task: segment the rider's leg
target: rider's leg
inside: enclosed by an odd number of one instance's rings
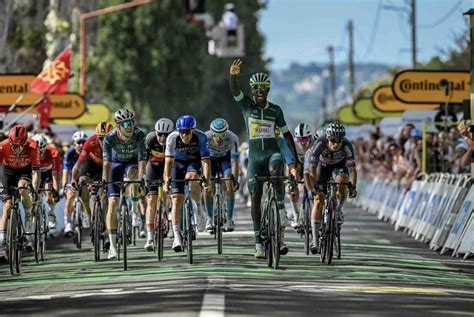
[[[83,185],[82,187],[81,196],[81,200],[82,200],[85,212],[90,219],[91,214],[90,201],[90,194],[88,189],[86,185]],[[80,182],[82,181],[83,184],[89,184],[93,181],[90,178],[90,177],[84,175],[80,177]]]
[[[158,197],[156,192],[153,191],[148,194],[147,198],[146,219],[146,224],[147,240],[153,240],[154,236],[154,221],[157,208],[157,197]]]
[[[20,189],[21,201],[24,208],[25,214],[25,231],[29,233],[35,232],[34,231],[34,226],[32,218],[33,214],[32,216],[33,203],[30,195],[30,191],[26,189]],[[18,187],[28,187],[29,185],[29,181],[25,179],[20,179],[18,183]],[[32,241],[34,237],[30,235],[27,237],[30,242]]]
[[[342,223],[344,219],[342,208],[347,197],[347,186],[343,185],[338,185],[337,188],[336,196],[337,200],[336,212],[337,212],[338,223]],[[341,183],[345,183],[349,182],[349,176],[346,174],[340,174],[336,176],[336,182]]]
[[[235,203],[235,193],[233,187],[232,181],[228,180],[226,180],[224,186],[226,195],[227,219],[227,226],[231,225],[233,231],[233,215]],[[226,178],[230,178],[232,176],[232,172],[231,168],[226,168],[223,173]]]
[[[182,210],[184,198],[184,193],[177,193],[172,195],[172,222],[173,226],[174,238],[172,249],[176,252],[182,251],[182,239],[181,232],[182,214]]]
[[[106,227],[109,233],[110,248],[109,251],[112,250],[116,253],[116,244],[117,230],[118,224],[117,209],[119,201],[119,197],[117,196],[109,196],[108,201],[108,205],[106,219]]]
[[[70,226],[72,231],[71,223],[72,219],[71,220],[72,215],[74,198],[74,193],[70,188],[68,189],[67,189],[65,193],[66,197],[64,212],[64,220],[66,227],[69,223],[69,228]]]
[[[299,191],[299,190],[293,193],[289,192],[288,191],[288,196],[292,209],[293,216],[292,218],[291,225],[293,228],[297,227],[299,223],[298,222],[299,219],[298,214]]]
[[[284,235],[285,229],[287,225],[287,217],[286,210],[284,204],[284,184],[283,180],[275,182],[275,194],[277,199],[277,203],[279,211],[281,228],[280,232],[281,242],[281,252],[284,256],[289,250],[284,242]],[[269,170],[270,176],[283,176],[284,168],[284,164],[280,152],[272,155],[269,161]]]
[[[7,199],[5,200],[6,195],[3,195],[3,213],[1,217],[0,224],[0,262],[6,263],[7,259],[7,245],[6,241],[7,231],[7,226],[8,218],[9,218],[12,206],[12,201],[11,199]],[[8,190],[4,189],[4,193],[8,192],[6,191]]]
[[[47,200],[49,207],[48,213],[49,223],[48,225],[50,229],[55,228],[56,226],[56,214],[55,212],[56,202],[51,191],[47,191]],[[53,182],[49,182],[45,184],[45,189],[48,190],[52,190],[53,188]]]
[[[313,197],[313,206],[311,214],[312,239],[312,243],[316,248],[317,244],[318,238],[322,220],[322,210],[324,205],[325,197],[324,193],[320,193]]]

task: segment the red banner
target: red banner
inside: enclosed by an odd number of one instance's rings
[[[57,94],[64,94],[66,90],[70,72],[70,60],[71,50],[68,46],[61,54],[59,54],[56,58],[49,66],[49,67],[45,69],[31,82],[30,89],[31,92],[41,94],[48,93],[46,92]]]

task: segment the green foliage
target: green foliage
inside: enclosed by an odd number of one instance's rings
[[[181,114],[191,114],[196,117],[200,128],[206,130],[210,122],[218,115],[227,119],[232,129],[242,133],[243,125],[240,107],[233,101],[228,86],[228,73],[232,59],[221,59],[208,55],[207,50],[208,41],[202,26],[186,21],[180,1],[172,0],[163,0],[158,2],[102,16],[98,30],[97,42],[94,48],[93,56],[88,57],[88,91],[94,90],[93,96],[98,96],[115,109],[126,106],[134,108],[141,123],[151,125],[160,117],[168,117],[174,120]],[[236,9],[240,23],[244,24],[247,37],[246,44],[246,54],[241,77],[242,87],[246,86],[247,80],[252,73],[265,69],[265,63],[262,59],[263,37],[257,30],[257,13],[262,7],[255,0],[245,0],[237,3]],[[218,23],[222,14],[226,0],[206,1],[208,10]],[[118,1],[100,1],[101,7],[116,5]]]

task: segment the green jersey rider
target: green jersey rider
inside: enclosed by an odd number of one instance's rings
[[[287,127],[282,109],[277,105],[267,101],[267,96],[270,89],[271,83],[267,74],[259,73],[253,74],[249,81],[253,98],[246,97],[239,87],[237,77],[240,73],[241,59],[235,59],[230,68],[230,88],[235,100],[241,105],[248,135],[249,143],[248,188],[251,195],[251,212],[256,243],[255,258],[265,258],[264,249],[262,244],[260,223],[261,217],[261,199],[263,191],[263,181],[255,181],[255,176],[282,176],[284,172],[284,164],[275,134],[275,127],[279,127],[289,148],[293,155],[295,162],[298,162],[296,148],[292,136]],[[280,251],[282,255],[288,253],[288,248],[284,243],[284,231],[287,223],[287,219],[284,204],[284,188],[283,181],[278,181],[275,186],[280,214],[282,229],[281,236],[282,242]],[[299,164],[289,171],[296,179],[299,175],[297,171]]]

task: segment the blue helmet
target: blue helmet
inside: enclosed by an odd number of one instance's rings
[[[179,117],[176,123],[176,128],[179,129],[192,129],[196,128],[196,121],[194,117],[190,115],[184,115]]]
[[[223,133],[227,131],[228,129],[228,124],[225,119],[219,118],[215,118],[211,123],[210,128],[212,132],[217,133]]]
[[[421,138],[422,136],[422,132],[418,129],[414,128],[416,129],[412,129],[410,133],[410,136],[416,138]]]

